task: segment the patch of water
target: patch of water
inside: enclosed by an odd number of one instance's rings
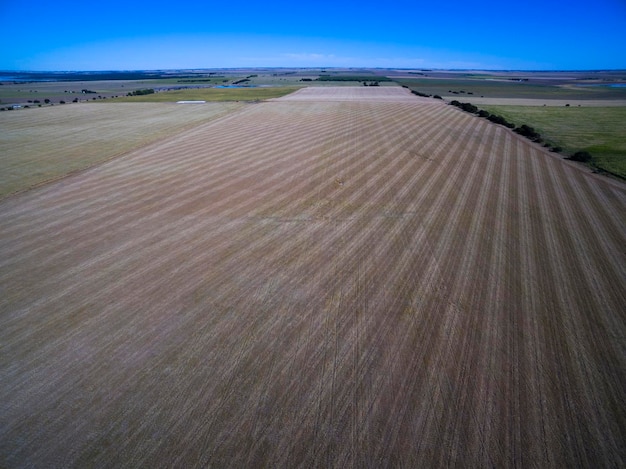
[[[579,84],[576,86],[587,87],[600,87],[619,88],[626,88],[626,83],[609,83],[611,84],[603,83],[598,83],[596,84]]]

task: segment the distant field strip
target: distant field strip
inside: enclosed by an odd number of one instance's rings
[[[454,99],[461,99],[465,101],[469,100],[473,104],[480,106],[529,106],[564,107],[569,104],[569,107],[605,107],[626,107],[626,100],[622,99],[599,99],[595,100],[589,99],[558,99],[524,98],[508,98],[502,97],[494,98],[470,96],[464,97],[455,96],[447,98]]]
[[[402,88],[305,88],[288,97],[249,106],[67,178],[0,202],[0,467],[234,467],[623,467],[626,463],[626,185],[596,176],[542,151],[514,133],[437,101],[414,97]]]
[[[210,88],[190,88],[175,90],[164,91],[156,93],[137,96],[127,96],[115,98],[114,102],[128,102],[137,103],[142,102],[155,103],[176,102],[182,100],[202,100],[215,102],[242,101],[254,101],[275,98],[288,94],[298,89],[298,86],[287,87],[283,86],[272,87]]]
[[[312,101],[316,102],[335,101],[383,102],[405,102],[410,98],[411,94],[410,90],[398,86],[380,87],[354,87],[328,86],[323,88],[311,87],[302,88],[288,95],[274,99],[278,101]]]

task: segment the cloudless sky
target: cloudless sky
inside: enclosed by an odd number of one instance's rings
[[[244,67],[355,67],[514,69],[568,70],[581,69],[626,69],[626,0],[528,0],[440,1],[398,0],[392,1],[320,0],[303,2],[278,0],[274,1],[134,1],[0,0],[0,70],[117,70]]]

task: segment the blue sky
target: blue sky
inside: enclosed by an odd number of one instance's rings
[[[0,0],[0,70],[119,70],[238,67],[382,67],[405,68],[546,69],[626,69],[626,0],[565,1],[559,0],[495,1],[441,1],[397,0],[390,2],[319,0],[311,2],[283,1],[184,2],[138,1],[78,2],[62,0]]]

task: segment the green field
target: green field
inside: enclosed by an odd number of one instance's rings
[[[626,179],[626,111],[626,107],[552,107],[530,106],[502,106],[491,105],[479,107],[493,114],[498,114],[518,126],[525,124],[535,128],[542,136],[544,140],[554,145],[562,147],[566,155],[579,151],[588,151],[594,158],[593,164],[599,168],[614,173]]]
[[[260,100],[280,97],[295,91],[299,88],[296,87],[256,87],[252,88],[209,88],[187,89],[167,91],[146,95],[115,98],[113,102],[174,102],[184,100],[201,100],[217,102],[232,101],[256,101]]]
[[[398,82],[414,90],[429,94],[436,94],[442,96],[450,96],[455,95],[460,100],[466,99],[470,100],[471,96],[480,97],[532,98],[533,99],[541,98],[547,95],[554,98],[563,94],[561,90],[555,87],[506,81],[494,81],[470,79],[412,79],[410,80],[398,80]]]
[[[597,86],[578,86],[559,84],[550,84],[538,81],[520,82],[509,80],[503,80],[476,78],[422,78],[418,79],[398,79],[397,82],[414,90],[429,94],[442,96],[463,101],[471,101],[471,97],[535,99],[557,100],[585,100],[626,99],[626,88],[616,88]]]
[[[31,102],[38,100],[43,104],[45,99],[50,99],[51,103],[58,104],[62,100],[70,104],[75,98],[81,101],[98,99],[102,97],[123,96],[132,91],[137,89],[154,88],[166,85],[177,85],[174,79],[150,80],[119,80],[97,81],[60,81],[48,82],[4,83],[0,85],[0,108],[7,104],[18,103],[25,105],[37,106]],[[82,93],[83,88],[93,93],[86,94]]]
[[[283,86],[298,88],[303,85],[300,81],[301,76],[275,76],[268,74],[259,75],[253,74],[244,75],[240,74],[221,75],[193,77],[189,76],[133,80],[101,80],[34,82],[0,82],[0,108],[13,104],[20,104],[24,106],[37,107],[39,103],[44,107],[46,98],[53,104],[59,104],[63,101],[68,104],[74,101],[97,101],[125,97],[130,93],[142,89],[153,89],[157,90],[171,88],[173,92],[190,92],[195,93],[202,90],[198,87],[206,88],[218,85],[235,85],[242,80],[248,80],[244,83],[252,88],[261,88]],[[233,91],[227,88],[224,93],[220,93],[219,87],[210,98],[197,98],[213,101],[226,101],[233,100]],[[258,91],[259,97],[254,97],[250,99],[247,95],[242,98],[234,97],[234,100],[253,100],[276,96],[277,91]],[[153,98],[149,102],[157,102],[158,98]],[[82,92],[87,89],[89,93]],[[253,93],[249,91],[243,93]],[[189,99],[184,97],[180,99]]]

